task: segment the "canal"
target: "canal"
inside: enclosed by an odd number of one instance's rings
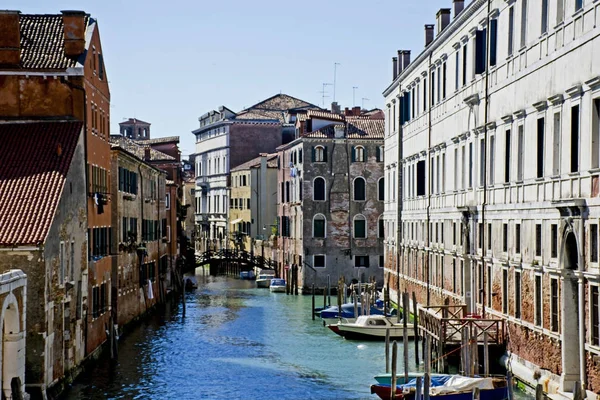
[[[179,304],[145,320],[125,336],[121,338],[117,360],[112,362],[105,357],[98,361],[97,366],[80,377],[66,393],[65,399],[370,399],[377,397],[370,394],[370,386],[376,373],[385,372],[384,343],[346,341],[324,327],[319,319],[311,321],[311,296],[289,296],[284,293],[272,293],[267,289],[257,289],[254,282],[222,277],[198,276],[199,289],[186,294],[186,314],[184,318]],[[317,305],[322,305],[322,295],[317,301]],[[332,296],[332,303],[338,301]]]

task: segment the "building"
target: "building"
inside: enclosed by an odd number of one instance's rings
[[[263,153],[258,157],[236,167],[231,170],[230,208],[229,213],[231,235],[229,239],[231,248],[241,249],[269,259],[274,259],[273,239],[276,235],[277,221],[277,177],[278,159],[276,153],[270,154]]]
[[[136,118],[128,118],[126,121],[119,123],[120,129],[120,135],[133,140],[146,140],[151,139],[150,132],[150,123],[140,120]]]
[[[111,139],[112,175],[119,178],[112,181],[113,204],[113,224],[117,229],[112,238],[113,242],[112,246],[118,251],[117,262],[113,269],[112,283],[113,281],[112,299],[114,319],[120,328],[146,312],[150,308],[165,298],[170,279],[169,259],[173,256],[168,251],[172,240],[167,217],[174,207],[169,199],[165,173],[145,160],[160,159],[165,156],[152,149],[120,136]]]
[[[83,121],[86,171],[81,177],[87,185],[82,190],[87,200],[87,215],[85,219],[88,231],[78,237],[84,239],[83,253],[88,257],[86,267],[82,269],[83,302],[88,301],[87,295],[111,285],[110,279],[113,260],[112,251],[108,246],[111,229],[111,199],[108,193],[110,178],[110,146],[108,141],[110,121],[110,93],[97,20],[82,11],[63,11],[57,15],[34,15],[22,14],[18,11],[0,11],[0,25],[2,29],[0,44],[0,119],[29,121],[42,119]],[[86,342],[85,355],[92,353],[107,339],[105,327],[110,324],[109,302],[98,317],[92,317],[91,308],[83,308],[83,318],[87,325],[83,337]],[[64,363],[51,368],[51,375],[42,376],[43,372],[27,375],[28,390],[43,390],[59,381],[64,374]],[[44,301],[38,296],[30,296],[30,303],[35,304]],[[59,315],[46,315],[52,321],[60,321]],[[75,352],[64,359],[80,360]]]
[[[2,316],[13,319],[6,326],[17,327],[12,337],[2,341],[4,348],[2,360],[6,358],[10,367],[2,375],[4,393],[9,390],[12,377],[19,377],[29,393],[36,398],[66,377],[74,375],[76,368],[86,356],[86,309],[109,310],[108,287],[102,286],[103,297],[88,296],[86,281],[89,274],[87,258],[87,212],[85,174],[84,127],[81,121],[58,121],[0,122],[0,136],[3,144],[0,155],[0,268],[4,275],[15,269],[23,271],[27,278],[21,273],[15,273],[15,288],[27,281],[27,303],[24,290],[16,290],[10,298],[4,297]],[[0,300],[7,293],[0,280]],[[21,372],[18,367],[23,360],[26,370]],[[105,243],[99,249],[103,251],[109,246]]]
[[[302,288],[314,284],[318,287],[326,287],[328,280],[335,282],[343,275],[348,283],[353,279],[365,281],[374,276],[380,286],[383,282],[383,238],[382,234],[383,194],[383,157],[384,119],[365,116],[349,116],[310,110],[298,116],[296,121],[297,139],[278,148],[279,162],[278,180],[279,260],[281,274],[293,267],[299,267],[298,286]]]
[[[293,124],[288,123],[286,113],[319,107],[284,94],[280,94],[271,97],[236,114],[226,107],[222,106],[218,109],[206,113],[199,118],[200,128],[192,132],[196,137],[196,152],[194,156],[196,168],[196,200],[195,209],[197,230],[196,241],[198,251],[226,246],[229,229],[227,219],[227,213],[229,209],[229,177],[230,169],[251,160],[261,153],[273,153],[276,147],[284,143],[284,138],[294,134]]]
[[[600,327],[598,249],[598,189],[600,150],[600,67],[593,52],[600,45],[598,3],[578,0],[529,2],[525,1],[474,0],[464,9],[462,1],[454,1],[454,19],[449,8],[437,13],[437,36],[432,25],[425,25],[425,49],[410,63],[410,52],[402,51],[393,60],[393,82],[383,91],[387,102],[385,152],[387,187],[385,219],[387,273],[402,291],[415,292],[419,303],[433,305],[445,302],[466,304],[470,312],[506,319],[509,334],[508,349],[510,366],[516,376],[531,384],[542,383],[549,392],[572,393],[578,381],[591,397],[600,394]]]

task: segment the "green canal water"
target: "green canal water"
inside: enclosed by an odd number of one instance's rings
[[[377,397],[369,393],[374,374],[385,372],[385,348],[382,342],[358,342],[345,340],[324,327],[319,319],[311,321],[311,296],[289,296],[284,293],[272,293],[267,289],[257,289],[254,282],[224,277],[200,277],[198,290],[186,293],[186,313],[184,318],[181,304],[174,304],[157,315],[145,320],[120,340],[117,361],[101,358],[97,366],[79,378],[67,392],[65,399],[373,399]],[[413,361],[414,347],[410,341],[409,354]],[[317,307],[323,303],[322,296],[317,298]],[[399,355],[403,352],[400,342]]]

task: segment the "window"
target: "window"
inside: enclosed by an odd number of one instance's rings
[[[417,196],[424,196],[425,194],[425,189],[426,185],[425,184],[426,177],[425,172],[425,162],[426,161],[422,160],[417,162],[416,174],[417,182]]]
[[[495,66],[497,63],[497,29],[498,23],[497,19],[492,19],[490,22],[490,47],[489,62],[490,66]]]
[[[65,263],[66,263],[65,256],[65,243],[61,240],[60,244],[59,265],[60,263],[59,272],[59,283],[60,285],[64,284],[65,278],[65,268],[66,270]]]
[[[165,208],[166,210],[170,210],[171,206],[171,202],[170,193],[166,193],[165,198]]]
[[[462,78],[462,85],[465,86],[467,82],[467,44],[464,44],[463,49]]]
[[[535,275],[535,322],[534,320],[535,325],[540,326],[542,325],[542,275]]]
[[[316,201],[325,201],[326,197],[325,196],[325,182],[324,178],[320,177],[317,177],[313,182],[313,200]]]
[[[447,65],[445,61],[442,66],[442,98],[445,99],[446,99],[446,95],[447,79]]]
[[[111,233],[111,229],[107,227],[101,228],[91,228],[89,236],[93,239],[88,243],[91,247],[89,253],[90,257],[101,257],[110,254]]]
[[[380,201],[384,201],[385,197],[385,182],[383,177],[378,180],[378,200]]]
[[[290,192],[290,183],[291,182],[287,181],[285,183],[285,195],[286,193],[285,200],[286,202],[290,202],[291,201]]]
[[[489,159],[490,160],[489,167],[489,184],[493,186],[494,185],[495,177],[495,136],[490,136],[490,140]]]
[[[553,175],[555,176],[560,175],[560,160],[561,138],[561,115],[559,111],[554,114],[553,125]]]
[[[423,111],[426,111],[427,109],[427,80],[425,77],[423,80]]]
[[[317,214],[313,219],[313,237],[316,238],[325,238],[326,236],[326,218],[321,214]]]
[[[508,34],[508,56],[512,56],[514,47],[514,7],[510,7],[509,9],[509,13]]]
[[[591,132],[592,144],[591,154],[592,162],[592,168],[598,168],[600,165],[599,161],[600,151],[600,99],[594,99],[592,107],[592,128]]]
[[[541,25],[541,34],[543,34],[547,33],[548,25],[548,0],[542,0]]]
[[[363,215],[359,214],[354,217],[354,238],[366,238],[367,236],[366,223],[366,219]]]
[[[557,0],[557,10],[556,23],[557,25],[563,21],[564,17],[564,0]]]
[[[539,257],[540,256],[542,255],[542,225],[540,224],[536,224],[535,248],[535,255]]]
[[[360,268],[368,268],[369,266],[369,256],[355,256],[355,267]]]
[[[521,318],[521,272],[516,270],[514,275],[515,281],[515,291],[514,295],[515,305],[514,315],[517,319]]]
[[[570,172],[577,172],[579,169],[579,104],[571,108],[571,167]]]
[[[376,161],[379,162],[383,162],[383,157],[384,151],[382,146],[377,146],[376,149]]]
[[[485,156],[485,143],[484,139],[480,139],[480,151],[479,155],[480,157],[479,161],[480,171],[480,186],[483,187],[485,182],[485,174],[486,172],[485,167],[486,163]]]
[[[527,25],[527,0],[521,0],[521,39],[520,47],[525,47],[526,43]]]
[[[505,144],[505,163],[504,168],[505,182],[510,182],[510,172],[511,150],[511,131],[509,128],[507,131],[506,129],[505,139],[506,137]]]
[[[379,268],[383,268],[384,266],[384,257],[385,256],[381,255],[379,257]]]
[[[352,161],[355,162],[364,162],[366,159],[366,152],[363,146],[355,146],[353,150],[353,157]]]
[[[431,82],[430,86],[431,94],[430,98],[431,106],[435,105],[436,101],[434,100],[436,99],[435,95],[436,95],[435,89],[435,85],[436,79],[435,81],[436,74],[434,69],[431,73]]]
[[[594,285],[590,285],[590,293],[591,297],[590,301],[591,327],[591,344],[596,346],[600,346],[600,298],[599,287]]]
[[[508,225],[509,224],[505,223],[503,225],[503,240],[502,244],[503,252],[507,252],[508,250]]]
[[[598,224],[590,224],[590,261],[596,263],[598,262]]]
[[[363,177],[357,177],[354,181],[354,195],[353,197],[354,201],[366,201],[366,183]]]
[[[558,283],[558,279],[551,278],[550,282],[551,286],[551,325],[550,327],[552,332],[558,332],[559,316],[559,302]]]
[[[325,265],[326,256],[324,255],[314,255],[313,258],[313,267],[318,268],[325,268],[326,264]]]
[[[487,247],[488,251],[491,250],[492,246],[492,224],[490,223],[488,223],[488,227],[487,242]]]
[[[521,224],[519,223],[515,225],[515,250],[516,254],[520,254],[521,252]]]
[[[326,147],[322,146],[315,146],[317,147],[313,147],[313,162],[327,162],[327,154]]]
[[[487,48],[486,50],[487,42],[487,29],[477,30],[475,40],[475,74],[482,74],[486,69],[486,64]]]
[[[458,90],[459,88],[459,81],[460,61],[460,52],[461,51],[457,50],[455,56],[455,90]]]
[[[517,154],[517,181],[523,181],[524,153],[523,155],[524,147],[524,125],[519,125],[518,128]]]
[[[469,148],[468,169],[468,187],[471,188],[473,187],[473,143],[469,143]]]
[[[69,280],[72,281],[74,280],[75,262],[75,242],[71,240],[70,253],[69,274]]]
[[[537,177],[540,178],[544,176],[544,135],[545,119],[540,117],[537,121]]]
[[[508,271],[507,269],[503,269],[502,278],[502,311],[504,314],[508,314]]]
[[[378,220],[378,236],[379,238],[383,238],[385,237],[384,226],[384,221],[382,217],[381,216]]]
[[[578,11],[583,8],[583,0],[575,0],[575,11]]]
[[[478,226],[478,235],[479,233],[478,248],[481,249],[482,249],[483,245],[483,240],[484,234],[483,223],[479,223]]]
[[[125,192],[133,194],[137,194],[137,177],[138,179],[137,173],[130,171],[123,167],[119,167],[119,190]]]
[[[557,258],[557,252],[558,232],[558,225],[556,224],[552,224],[551,227],[551,258]]]

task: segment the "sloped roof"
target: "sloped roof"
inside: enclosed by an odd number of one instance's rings
[[[239,165],[230,170],[232,172],[240,171],[247,170],[251,168],[260,166],[262,157],[258,157],[253,159],[245,163]],[[267,155],[267,168],[277,168],[277,157],[278,157],[277,153],[272,153]]]
[[[324,110],[309,110],[306,115],[306,118],[311,118],[324,119],[338,121],[342,121],[344,120],[344,116],[339,114],[332,113],[328,111]]]
[[[125,125],[140,124],[151,125],[150,123],[136,118],[128,118],[128,120],[124,121],[119,123],[119,125]]]
[[[44,243],[54,218],[77,143],[82,131],[83,122],[65,121],[57,122],[36,122],[0,124],[0,138],[2,138],[2,146],[0,152],[0,245],[22,245]]]
[[[385,123],[383,119],[376,119],[361,117],[347,117],[347,139],[383,139],[385,131]],[[334,123],[326,126],[318,130],[304,134],[303,137],[310,138],[335,138],[335,126],[344,127],[344,124],[340,123]]]
[[[62,15],[33,15],[21,14],[20,20],[21,67],[29,69],[65,69],[77,66],[78,59],[70,57],[66,57],[64,53],[64,28]],[[86,14],[85,21],[86,30],[95,21]],[[82,56],[85,61],[85,52]]]
[[[144,145],[145,144],[150,145],[154,144],[169,143],[179,143],[180,141],[180,137],[178,136],[171,136],[169,137],[162,137],[150,139],[136,139],[135,141],[140,144]]]
[[[140,144],[139,141],[132,140],[120,135],[111,135],[110,138],[111,148],[120,148],[132,154],[143,161],[177,161],[174,157],[154,149],[147,145]],[[150,160],[146,160],[146,150],[149,150]]]
[[[262,120],[260,119],[277,120],[285,124],[285,113],[290,110],[295,109],[320,109],[318,106],[285,94],[277,94],[250,107],[237,113],[234,119],[241,120]]]

